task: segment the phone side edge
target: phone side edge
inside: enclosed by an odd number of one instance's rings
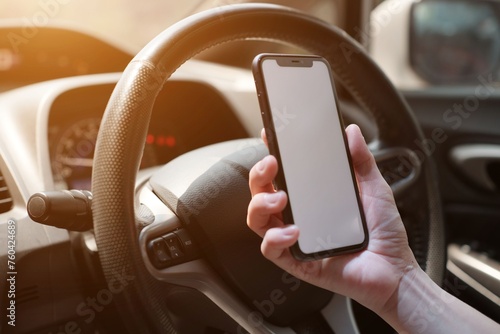
[[[278,172],[275,181],[276,188],[288,194],[288,190],[282,166],[281,154],[280,153],[279,146],[276,140],[276,131],[274,125],[272,114],[272,110],[270,106],[269,98],[267,94],[264,76],[261,66],[263,61],[266,59],[273,59],[277,56],[283,56],[278,54],[263,53],[256,56],[252,64],[252,70],[255,82],[264,129],[266,134],[269,152],[277,159],[278,165]],[[282,213],[284,224],[294,224],[290,200],[288,199],[287,204]]]

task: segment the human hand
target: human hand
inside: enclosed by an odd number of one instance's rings
[[[296,277],[315,285],[352,298],[378,313],[383,312],[397,292],[400,280],[404,273],[417,264],[408,244],[407,235],[400,217],[390,188],[381,175],[358,127],[350,125],[346,130],[350,151],[369,232],[369,242],[367,248],[360,252],[309,262],[297,261],[288,250],[297,240],[300,232],[295,225],[284,225],[281,214],[287,203],[287,195],[282,191],[275,191],[272,182],[278,171],[277,160],[272,156],[267,156],[251,169],[249,182],[252,198],[248,208],[247,223],[250,228],[263,238],[261,249],[264,256]]]

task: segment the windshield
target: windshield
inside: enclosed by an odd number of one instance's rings
[[[123,48],[135,53],[154,37],[169,26],[183,18],[199,11],[224,5],[255,1],[229,0],[192,0],[188,1],[128,0],[20,0],[1,0],[0,5],[0,19],[18,19],[23,26],[32,27],[46,26],[57,22],[58,24],[65,23],[119,44]],[[262,2],[274,3],[296,8],[309,13],[331,23],[338,23],[336,1],[324,0],[277,0],[273,1],[257,1]]]

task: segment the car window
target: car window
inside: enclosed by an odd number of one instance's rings
[[[55,21],[65,21],[83,28],[89,31],[99,33],[111,40],[118,41],[136,52],[161,31],[181,19],[189,15],[207,9],[226,5],[253,1],[233,0],[191,0],[187,1],[127,0],[109,0],[105,1],[97,0],[1,0],[0,5],[0,19],[14,18],[21,19],[23,24],[29,27],[43,26]],[[285,5],[302,10],[329,22],[333,23],[338,21],[336,6],[337,1],[323,0],[276,0],[272,1],[258,1]]]

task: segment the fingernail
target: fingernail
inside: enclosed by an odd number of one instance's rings
[[[262,160],[258,162],[256,166],[257,170],[257,171],[261,172],[263,171],[265,167],[265,163],[264,160]]]
[[[283,229],[283,235],[286,236],[294,236],[298,228],[296,225],[289,225],[284,228]]]

